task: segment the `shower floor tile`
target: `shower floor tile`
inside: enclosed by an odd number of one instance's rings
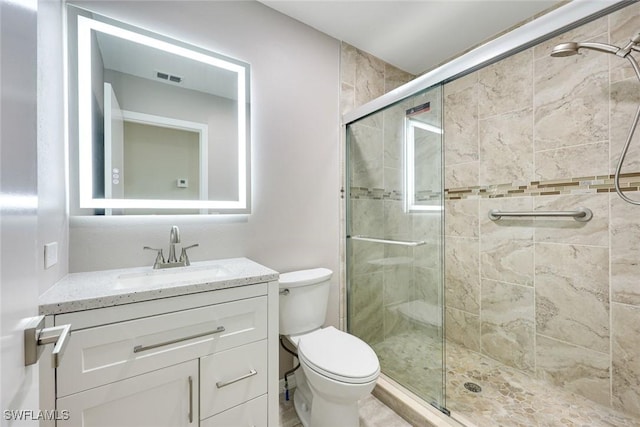
[[[632,418],[613,409],[596,403],[581,396],[556,387],[453,343],[446,342],[446,406],[458,420],[480,427],[524,427],[539,426],[543,427],[568,426],[592,427],[605,426],[640,426],[640,419]],[[373,345],[383,368],[383,372],[430,402],[438,400],[438,386],[441,376],[441,344],[417,330],[407,332]],[[482,390],[475,394],[463,385],[469,382],[479,385]],[[428,356],[436,353],[438,357]]]

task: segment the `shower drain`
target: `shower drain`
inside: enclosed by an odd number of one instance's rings
[[[478,393],[482,391],[482,387],[477,384],[470,382],[466,382],[465,384],[464,382],[464,387],[468,390],[474,393]]]

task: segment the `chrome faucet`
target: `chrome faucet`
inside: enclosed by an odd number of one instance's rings
[[[143,247],[144,250],[152,250],[158,252],[152,269],[160,269],[185,266],[189,266],[190,262],[187,253],[188,249],[199,246],[199,244],[195,244],[182,248],[179,261],[176,257],[175,248],[176,244],[180,243],[180,237],[179,228],[176,226],[172,226],[170,233],[170,244],[168,257],[165,262],[163,250],[149,247],[147,246]]]
[[[167,261],[169,263],[175,263],[178,261],[175,254],[175,244],[180,243],[180,237],[179,230],[177,226],[172,226],[170,233],[170,244],[169,253]]]

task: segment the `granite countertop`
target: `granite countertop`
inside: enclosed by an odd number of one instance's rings
[[[212,261],[192,262],[191,266],[159,270],[153,270],[151,266],[132,268],[68,274],[39,297],[39,313],[45,315],[59,314],[131,303],[241,286],[277,280],[279,273],[246,258],[233,258]],[[147,277],[152,280],[142,284]],[[208,275],[207,271],[211,272],[211,277],[203,277]]]

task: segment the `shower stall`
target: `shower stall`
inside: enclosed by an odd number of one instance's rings
[[[379,358],[382,371],[437,407],[444,407],[443,252],[443,225],[442,86],[436,85],[347,126],[349,194],[347,201],[347,221],[348,315],[350,332],[363,339],[373,347]]]
[[[634,60],[624,61],[600,52],[633,55],[640,40],[640,2],[571,2],[344,115],[346,150],[346,315],[348,331],[369,343],[379,357],[382,373],[425,404],[465,425],[482,427],[539,425],[640,426],[640,264],[640,209],[625,200],[640,200],[640,145],[632,133],[640,115],[640,85]],[[523,214],[495,219],[493,212]]]

